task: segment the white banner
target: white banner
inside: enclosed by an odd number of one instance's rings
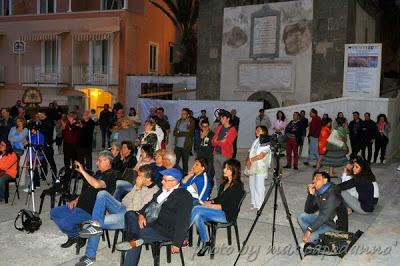
[[[255,121],[256,117],[259,113],[258,110],[262,108],[263,104],[260,102],[238,101],[223,101],[189,100],[168,100],[146,99],[139,99],[139,113],[142,120],[143,121],[147,119],[150,113],[150,108],[155,107],[164,107],[165,113],[168,117],[171,128],[171,134],[170,138],[172,141],[172,132],[176,122],[180,117],[181,110],[186,107],[192,110],[195,117],[199,116],[202,109],[206,109],[211,127],[215,119],[214,112],[218,109],[224,109],[228,110],[237,109],[237,115],[240,119],[238,144],[238,148],[250,148],[251,143],[255,138]]]
[[[382,47],[381,44],[346,44],[345,51],[343,89],[343,96],[377,97],[381,96],[380,94],[381,59]]]

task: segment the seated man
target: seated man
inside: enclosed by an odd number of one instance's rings
[[[124,228],[124,216],[127,211],[138,211],[153,198],[153,196],[159,189],[152,179],[152,168],[148,165],[139,166],[135,187],[123,198],[122,203],[116,200],[111,194],[106,191],[100,191],[97,195],[96,202],[92,214],[91,222],[80,232],[79,236],[82,238],[90,238],[86,250],[85,254],[75,266],[85,266],[93,264],[96,258],[96,253],[101,235],[104,229]],[[105,216],[105,211],[108,211],[109,215]]]
[[[113,193],[115,189],[116,179],[114,172],[111,169],[111,165],[113,158],[112,154],[108,150],[100,152],[96,163],[99,170],[94,177],[88,174],[79,162],[75,161],[76,169],[83,177],[84,182],[81,195],[74,200],[71,201],[66,205],[54,208],[50,212],[50,218],[55,222],[62,232],[68,236],[68,240],[60,246],[63,248],[67,248],[78,242],[79,236],[79,228],[81,223],[91,219],[93,210],[98,192],[105,189],[108,193]],[[86,241],[82,241],[80,245],[83,246]]]
[[[140,257],[141,247],[142,243],[152,243],[156,241],[172,241],[173,243],[171,250],[172,253],[178,253],[189,228],[192,205],[192,199],[190,193],[186,190],[179,187],[182,177],[182,173],[174,168],[162,170],[163,178],[163,189],[154,195],[153,199],[141,209],[138,213],[130,211],[125,214],[125,229],[126,237],[128,242],[123,242],[117,245],[117,250],[123,251],[127,251],[124,265],[129,266],[138,265]],[[144,215],[147,208],[155,203],[162,204],[157,218],[153,222],[149,223]]]
[[[194,161],[193,168],[189,171],[188,175],[183,178],[181,182],[183,188],[187,189],[191,193],[193,200],[193,205],[202,204],[207,201],[211,193],[212,185],[207,175],[207,163],[205,159],[199,158]]]
[[[344,206],[342,200],[340,193],[337,189],[336,185],[330,182],[330,176],[325,172],[315,172],[313,178],[313,183],[308,185],[308,196],[305,205],[305,212],[300,214],[298,218],[298,222],[301,228],[304,233],[303,238],[303,242],[314,242],[318,239],[319,235],[328,231],[338,231],[338,225],[344,223],[340,220],[337,224],[333,221],[337,210],[340,206]],[[313,214],[318,211],[318,215]],[[343,215],[339,216],[343,218]]]

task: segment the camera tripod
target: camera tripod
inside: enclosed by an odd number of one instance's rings
[[[29,167],[28,171],[29,177],[29,186],[25,204],[28,205],[29,203],[29,199],[32,195],[33,206],[33,210],[35,211],[34,196],[34,185],[33,181],[34,175],[34,171],[36,170],[38,175],[45,177],[46,184],[49,186],[50,184],[48,180],[47,181],[47,176],[46,172],[43,167],[41,160],[40,161],[39,156],[43,156],[44,159],[47,164],[51,174],[53,181],[57,183],[58,182],[56,174],[55,174],[43,149],[42,145],[36,144],[37,146],[35,150],[31,141],[31,133],[29,130],[28,137],[29,142],[28,145],[28,149],[27,153],[20,170],[22,176],[23,171],[22,171],[25,166],[29,156]],[[11,205],[13,205],[15,200],[16,193],[15,191]],[[18,181],[18,186],[19,188],[22,177],[20,175],[20,179]],[[37,132],[39,135],[39,129]]]
[[[278,190],[286,213],[286,216],[290,226],[292,235],[294,239],[298,253],[299,253],[300,259],[302,259],[302,256],[296,235],[291,218],[291,214],[288,206],[281,179],[282,177],[280,166],[280,154],[279,149],[277,146],[274,150],[274,154],[275,166],[273,176],[273,180],[265,197],[260,209],[257,211],[257,215],[246,238],[243,243],[242,247],[235,261],[234,265],[236,265],[249,239],[258,220],[262,213],[264,208],[267,203],[272,191],[274,191],[274,205],[273,203],[274,209],[273,215],[272,236],[272,240],[271,251],[273,254],[274,248],[274,240],[276,229],[276,212],[278,207],[277,202],[277,198]]]

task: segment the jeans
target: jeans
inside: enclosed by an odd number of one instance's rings
[[[12,178],[8,175],[6,174],[2,174],[4,175],[0,176],[0,200],[1,202],[4,198],[5,200],[5,189],[7,182]]]
[[[320,158],[319,154],[318,145],[318,138],[317,138],[310,136],[309,139],[309,155],[307,161],[308,163],[312,163],[310,162],[315,159],[318,162]]]
[[[84,210],[78,207],[72,208],[74,209],[69,209],[67,205],[62,206],[51,209],[50,214],[50,218],[54,221],[61,231],[65,234],[70,238],[74,238],[78,237],[80,224],[91,219],[91,215]]]
[[[176,164],[179,165],[180,160],[182,157],[182,168],[185,175],[188,173],[188,162],[189,158],[190,150],[186,150],[185,148],[175,147],[174,151],[176,155]]]
[[[191,227],[194,223],[199,233],[200,240],[204,242],[208,242],[209,240],[208,230],[206,224],[205,226],[205,222],[210,221],[225,223],[227,223],[226,217],[224,211],[220,210],[213,209],[202,206],[194,206],[192,210],[191,217]]]
[[[116,184],[116,188],[113,197],[118,201],[122,201],[122,198],[133,189],[134,185],[127,181],[123,180],[117,180]]]
[[[124,216],[126,211],[126,207],[122,203],[118,201],[114,198],[107,191],[103,190],[103,191],[98,192],[95,205],[92,214],[92,220],[98,221],[103,229],[108,229],[112,230],[119,229],[124,229]],[[87,245],[85,255],[89,257],[94,259],[96,257],[96,253],[100,239],[100,236],[94,236],[89,239]],[[105,216],[105,211],[108,211],[109,215]]]
[[[132,211],[128,211],[125,216],[125,230],[127,238],[126,240],[129,241],[140,238],[143,239],[145,244],[159,241],[161,242],[166,241],[171,240],[161,235],[155,230],[147,225],[147,227],[140,229],[138,222],[138,215]],[[141,249],[140,245],[139,247],[130,249],[126,254],[124,266],[129,266],[138,265],[140,257]]]
[[[292,151],[293,153],[293,167],[297,167],[298,165],[298,157],[299,159],[298,152],[298,145],[295,138],[288,138],[286,145],[286,152],[287,162],[287,166],[291,166],[292,164]]]
[[[110,141],[111,133],[109,129],[110,128],[101,128],[102,142],[102,147],[103,149],[106,148],[105,143],[106,145],[106,139],[107,141],[107,147],[111,147],[110,146]]]
[[[361,154],[363,158],[368,160],[368,162],[371,162],[372,156],[372,150],[373,140],[371,141],[367,141],[361,152]],[[366,149],[368,153],[367,157],[366,155]]]
[[[314,223],[318,216],[315,214],[310,214],[302,212],[299,216],[297,220],[303,232],[307,231],[307,228]],[[330,226],[325,224],[322,224],[319,228],[312,232],[310,236],[310,242],[316,242],[320,234],[322,234],[329,231],[337,232],[339,231]]]

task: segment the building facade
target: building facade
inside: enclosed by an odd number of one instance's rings
[[[104,103],[125,102],[127,74],[170,74],[172,70],[171,54],[176,35],[174,26],[161,11],[145,0],[44,0],[0,0],[0,107],[10,107],[16,100],[21,98],[27,88],[37,88],[42,94],[42,105],[47,105],[50,101],[58,100],[60,104],[78,104],[87,108],[100,109]]]
[[[345,43],[377,43],[379,14],[374,1],[344,0],[327,1],[320,0],[207,0],[200,2],[197,84],[197,98],[206,99],[264,101],[265,108],[284,106],[340,97],[342,96],[344,57]]]

